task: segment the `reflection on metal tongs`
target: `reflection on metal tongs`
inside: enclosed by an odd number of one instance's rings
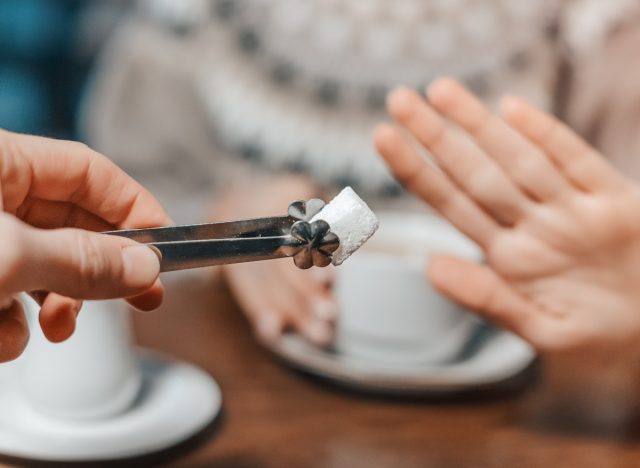
[[[295,201],[289,207],[287,216],[261,218],[228,222],[106,232],[105,234],[123,236],[154,247],[161,253],[161,271],[173,271],[225,264],[247,262],[288,257],[293,257],[295,265],[302,269],[306,269],[312,266],[325,267],[331,262],[332,253],[339,247],[339,239],[330,229],[329,224],[322,220],[310,221],[326,205],[321,199],[312,199],[308,201]]]

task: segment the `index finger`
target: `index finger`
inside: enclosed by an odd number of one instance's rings
[[[486,153],[494,159],[517,185],[535,199],[542,200],[550,199],[572,188],[540,149],[495,115],[478,99],[457,82],[451,79],[439,79],[429,87],[428,96],[430,103],[443,115],[457,124],[473,137]]]
[[[82,143],[51,139],[2,131],[0,135],[0,149],[3,155],[3,165],[2,178],[6,210],[14,211],[27,196],[49,201],[73,203],[120,229],[157,226],[171,223],[169,217],[154,196],[107,158]],[[16,191],[25,193],[13,193],[9,186],[13,184],[17,187]]]

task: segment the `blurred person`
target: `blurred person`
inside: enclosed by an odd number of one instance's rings
[[[179,221],[192,221],[207,205],[214,190],[214,218],[223,219],[283,213],[291,200],[318,196],[325,198],[343,185],[352,185],[375,207],[387,206],[405,210],[417,209],[404,197],[371,145],[371,129],[384,115],[384,99],[389,89],[401,83],[417,89],[441,74],[456,76],[493,108],[504,91],[522,96],[543,109],[561,112],[574,117],[601,112],[595,95],[589,108],[583,99],[594,87],[579,71],[593,66],[612,41],[635,24],[639,7],[635,1],[556,0],[514,2],[510,0],[414,0],[390,1],[374,0],[312,1],[220,0],[141,1],[136,14],[123,24],[104,52],[84,117],[88,139],[151,187]],[[261,340],[275,340],[284,329],[292,327],[315,343],[327,343],[332,337],[333,323],[339,312],[331,292],[331,269],[299,271],[289,262],[269,262],[257,265],[236,265],[222,268],[232,290]],[[584,132],[593,131],[595,125],[587,121],[578,126]],[[611,58],[610,70],[621,65]],[[625,150],[619,146],[612,156]]]
[[[25,348],[29,337],[28,326],[17,293],[28,292],[41,304],[39,323],[46,337],[53,342],[64,341],[74,332],[76,316],[82,305],[81,299],[102,299],[126,297],[131,304],[141,309],[150,310],[160,306],[164,289],[158,279],[160,264],[158,256],[148,247],[124,238],[88,232],[124,228],[148,227],[166,224],[171,221],[153,196],[105,157],[79,143],[17,134],[0,130],[0,245],[0,362],[16,359]]]

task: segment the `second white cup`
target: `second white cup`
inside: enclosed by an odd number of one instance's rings
[[[446,253],[467,259],[480,260],[481,252],[475,245],[442,219],[435,216],[389,213],[380,216],[380,229],[367,243],[337,270],[335,291],[341,312],[334,345],[339,352],[383,363],[413,364],[418,363],[442,363],[453,360],[461,351],[473,330],[476,320],[471,314],[439,294],[428,282],[425,273],[429,257],[433,253]]]

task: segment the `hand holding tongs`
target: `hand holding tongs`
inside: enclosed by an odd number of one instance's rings
[[[339,240],[336,234],[331,232],[329,224],[322,219],[311,222],[311,218],[321,211],[325,204],[321,199],[312,199],[306,202],[302,201],[293,202],[289,207],[287,216],[261,218],[228,222],[116,231],[106,232],[105,234],[122,236],[152,246],[159,251],[161,258],[161,271],[171,271],[218,265],[289,257],[293,257],[295,265],[302,269],[306,269],[315,266],[323,267],[329,265],[333,253],[339,246]]]

